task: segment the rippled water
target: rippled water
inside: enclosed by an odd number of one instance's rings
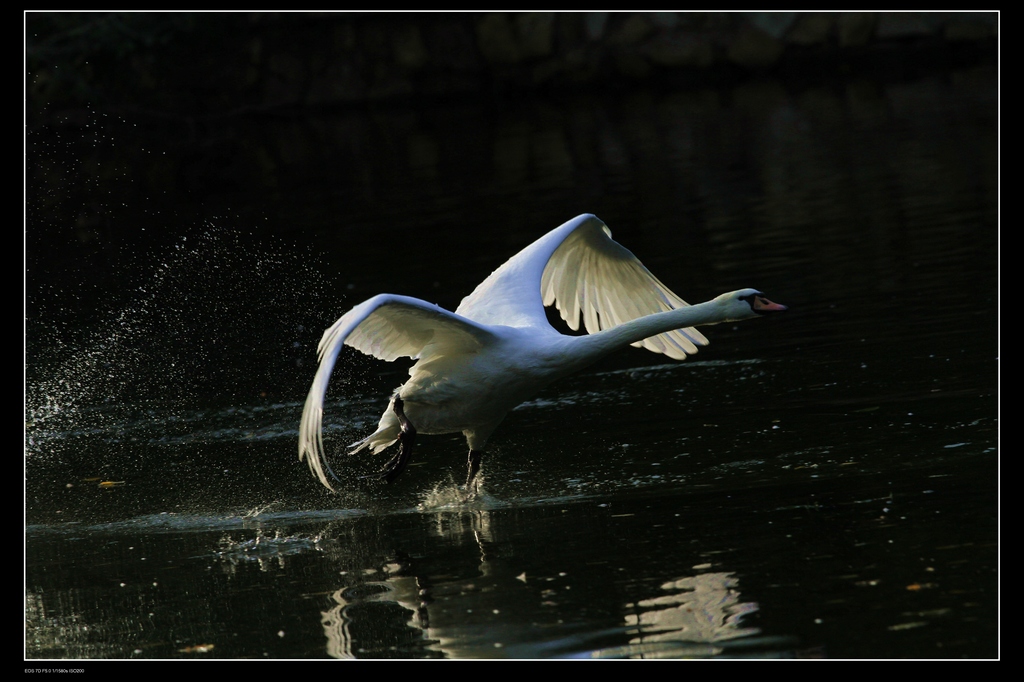
[[[986,658],[998,653],[998,304],[994,83],[984,70],[903,83],[853,82],[843,91],[758,84],[726,93],[635,93],[625,106],[574,100],[518,108],[499,117],[471,106],[417,110],[394,137],[367,131],[363,156],[338,137],[292,167],[306,171],[291,187],[210,193],[176,208],[122,181],[98,186],[130,207],[109,211],[101,248],[46,252],[43,234],[80,198],[51,174],[53,197],[30,192],[26,365],[26,657],[30,659],[167,658],[618,658],[699,657]],[[298,422],[321,331],[352,305],[381,290],[416,295],[451,307],[493,268],[542,233],[583,211],[595,212],[662,280],[694,303],[739,286],[756,286],[792,308],[785,316],[708,328],[711,345],[683,364],[633,349],[550,388],[509,415],[484,458],[481,495],[468,501],[457,487],[466,467],[462,437],[426,437],[406,474],[390,487],[371,477],[385,457],[346,456],[343,447],[371,430],[406,370],[350,353],[339,362],[326,409],[325,439],[334,470],[350,483],[333,495],[296,458]],[[345,127],[329,116],[318,120],[245,122],[234,132],[255,144]],[[30,152],[47,168],[79,149],[71,128],[31,133]],[[105,120],[91,136],[126,147],[126,120]],[[343,169],[316,177],[318,153]],[[434,154],[395,159],[402,144]]]

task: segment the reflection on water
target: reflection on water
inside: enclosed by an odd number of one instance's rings
[[[425,650],[433,649],[436,644],[432,637],[426,610],[421,601],[420,591],[415,578],[397,576],[384,582],[373,582],[361,583],[358,587],[341,589],[330,596],[338,605],[322,614],[322,623],[327,644],[326,649],[328,655],[334,658],[353,658],[372,653],[380,654],[380,647],[373,647],[374,640],[372,631],[366,633],[372,646],[364,646],[359,634],[361,622],[368,610],[366,605],[370,603],[390,603],[398,606],[407,618],[404,623],[405,627],[417,634]],[[407,651],[413,648],[403,641],[403,650]],[[388,634],[393,636],[394,628],[388,628]]]
[[[740,602],[738,580],[733,575],[724,573],[707,573],[678,579],[662,585],[662,589],[670,594],[640,601],[625,608],[636,612],[626,618],[626,623],[636,627],[639,634],[630,640],[632,646],[668,641],[715,642],[753,635],[759,632],[758,628],[739,626],[743,616],[757,610],[757,604]]]
[[[336,605],[321,614],[327,653],[336,659],[386,655],[385,633],[373,630],[391,604],[391,618],[402,619],[406,631],[402,644],[390,644],[392,651],[418,651],[422,654],[456,658],[500,657],[517,651],[516,643],[531,639],[527,633],[515,632],[515,627],[530,627],[525,624],[475,622],[471,608],[459,623],[450,621],[451,612],[441,610],[440,617],[432,616],[434,597],[414,576],[402,575],[402,566],[394,564],[384,567],[387,580],[362,582],[357,586],[339,589],[330,596]],[[740,626],[743,616],[757,611],[757,604],[740,602],[737,578],[727,573],[706,573],[673,581],[661,587],[667,594],[624,605],[624,629],[610,628],[603,635],[626,635],[629,644],[573,653],[573,648],[582,648],[593,635],[565,636],[544,647],[548,653],[572,657],[609,658],[713,657],[744,650],[743,646],[726,646],[724,642],[756,636],[760,628]],[[529,580],[525,573],[516,578],[521,584],[502,585],[506,600],[511,592],[518,599],[545,599],[553,590],[545,590],[538,595],[525,588]],[[459,592],[478,590],[487,577],[485,561],[473,584],[460,587]],[[764,639],[751,640],[749,649],[770,650]],[[387,627],[386,638],[394,641],[395,627]],[[777,647],[785,642],[779,638],[770,644]],[[371,603],[381,605],[371,614]],[[487,615],[501,615],[497,608]],[[452,595],[451,585],[444,591]],[[511,642],[511,652],[504,651]]]

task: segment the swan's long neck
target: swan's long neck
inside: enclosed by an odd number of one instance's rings
[[[604,356],[641,340],[673,330],[728,321],[728,312],[718,299],[703,303],[641,317],[601,331],[584,336],[574,337],[575,343],[582,351],[579,355],[586,356],[591,363]]]

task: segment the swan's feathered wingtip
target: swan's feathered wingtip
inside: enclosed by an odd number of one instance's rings
[[[540,283],[542,303],[546,306],[554,305],[562,318],[572,330],[578,330],[581,325],[591,334],[651,315],[690,306],[651,273],[633,253],[615,241],[608,226],[593,214],[582,214],[553,231],[559,239],[543,268]],[[631,344],[681,361],[709,343],[706,337],[692,326],[668,331]]]
[[[327,383],[337,357],[337,353],[343,339],[337,337],[331,341],[331,347],[321,352],[321,362],[305,402],[300,422],[298,455],[300,461],[305,460],[311,471],[320,482],[331,491],[336,492],[328,477],[339,483],[342,482],[331,468],[327,460],[323,444],[322,426],[324,401],[326,396]]]
[[[334,493],[334,489],[327,477],[327,472],[336,481],[340,481],[331,469],[324,455],[322,439],[322,405],[316,404],[316,396],[311,392],[307,399],[300,425],[300,431],[298,455],[300,461],[305,460],[314,476],[326,487]]]
[[[333,471],[327,459],[323,445],[322,426],[322,406],[308,401],[301,421],[298,454],[300,461],[306,461],[312,473],[323,485],[333,492],[337,492],[331,482],[342,483],[341,479]],[[348,446],[350,454],[354,454],[368,447],[376,454],[393,444],[398,439],[390,434],[386,428],[381,427],[372,434]]]

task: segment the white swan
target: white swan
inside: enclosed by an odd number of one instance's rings
[[[299,456],[326,487],[333,490],[324,470],[337,480],[326,461],[322,441],[323,407],[329,379],[343,343],[388,362],[404,356],[417,359],[409,371],[410,379],[396,390],[374,433],[350,446],[355,453],[369,446],[375,454],[398,441],[401,449],[385,466],[381,476],[390,483],[406,468],[416,434],[464,433],[469,447],[467,486],[475,479],[485,442],[509,411],[552,382],[630,344],[681,360],[709,342],[694,326],[746,319],[787,309],[753,288],[734,291],[690,307],[649,272],[632,253],[611,239],[611,231],[597,217],[584,213],[548,233],[500,266],[463,300],[454,313],[418,299],[381,293],[353,308],[325,332],[318,346],[319,366],[304,406],[299,435]],[[573,331],[579,328],[581,311],[587,336],[562,335],[549,324],[543,307],[554,303]]]

